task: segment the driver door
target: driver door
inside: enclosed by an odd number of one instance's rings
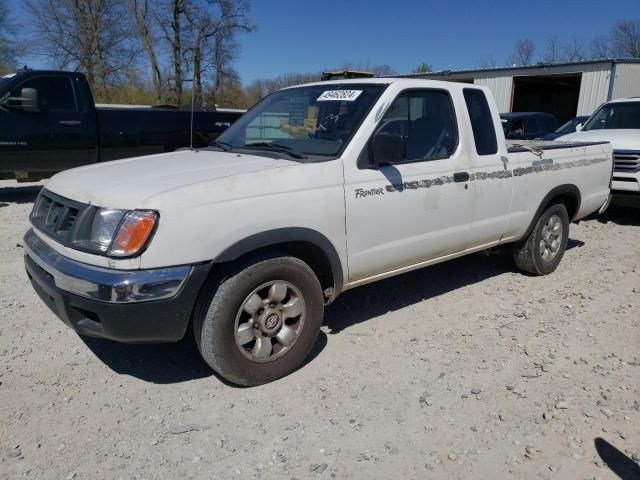
[[[469,181],[470,159],[463,153],[458,136],[459,131],[453,101],[448,91],[421,89],[402,92],[390,107],[374,133],[401,135],[406,147],[405,160],[397,164],[372,167],[370,141],[358,162],[345,162],[345,184],[349,278],[352,283],[371,277],[418,265],[465,249],[474,211],[473,185]]]
[[[2,131],[0,133],[0,155],[4,169],[15,171],[18,176],[31,172],[46,172],[51,173],[93,162],[96,149],[97,141],[93,118],[88,118],[92,113],[83,112],[70,77],[60,75],[43,75],[27,79],[10,90],[10,97],[20,97],[24,88],[36,89],[38,97],[38,107],[36,111],[28,111],[20,109],[11,109],[3,113]]]

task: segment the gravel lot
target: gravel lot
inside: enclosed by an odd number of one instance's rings
[[[543,278],[518,274],[507,256],[475,255],[351,291],[327,309],[325,325],[312,358],[303,368],[283,380],[255,388],[237,388],[221,382],[201,360],[190,336],[178,344],[135,346],[79,337],[53,316],[33,292],[24,272],[21,243],[30,209],[39,187],[0,181],[0,478],[101,479],[203,478],[324,479],[452,479],[457,478],[640,479],[640,263],[640,211],[614,208],[603,217],[572,225],[569,249],[556,273]]]

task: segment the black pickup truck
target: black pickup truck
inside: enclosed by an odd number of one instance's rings
[[[167,107],[123,106],[95,105],[89,85],[83,74],[70,72],[24,70],[0,78],[0,179],[15,179],[19,181],[35,181],[49,177],[59,171],[78,166],[118,159],[172,151],[191,144],[191,111]],[[207,145],[243,114],[240,110],[218,109],[214,111],[195,111],[193,119],[193,146],[199,148]]]

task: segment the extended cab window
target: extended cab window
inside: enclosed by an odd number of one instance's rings
[[[424,91],[411,91],[401,94],[390,107],[381,121],[378,132],[390,133],[402,136],[406,146],[406,161],[432,160],[449,157],[455,150],[458,143],[458,137],[457,126],[453,107],[449,94],[443,91]]]
[[[71,82],[67,77],[61,76],[40,76],[25,81],[12,89],[10,97],[21,97],[22,88],[32,88],[37,90],[40,109],[44,111],[77,111],[76,100]]]
[[[497,139],[491,112],[484,92],[478,89],[470,89],[465,88],[463,92],[468,112],[470,117],[477,155],[487,155],[496,154],[498,150]]]

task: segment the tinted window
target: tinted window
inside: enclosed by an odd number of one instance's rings
[[[11,90],[11,97],[20,97],[23,88],[33,88],[37,90],[38,94],[38,101],[41,109],[53,111],[73,111],[77,110],[75,97],[72,85],[70,81],[67,77],[57,76],[41,76],[27,80]]]
[[[452,103],[448,93],[437,91],[412,91],[400,95],[389,108],[381,122],[379,131],[403,136],[406,144],[406,159],[410,161],[419,160],[428,160],[449,157],[454,151],[458,142],[457,127]]]
[[[550,132],[554,130],[558,127],[558,123],[556,119],[554,117],[550,116],[545,116],[542,125],[543,128],[542,133],[546,133]]]
[[[537,134],[541,132],[541,128],[542,119],[535,117],[527,117],[524,119],[525,131],[527,135],[533,135]]]
[[[492,116],[485,94],[481,90],[475,89],[464,89],[464,96],[472,127],[476,150],[479,155],[488,155],[497,153],[498,149],[497,143],[497,139]]]

